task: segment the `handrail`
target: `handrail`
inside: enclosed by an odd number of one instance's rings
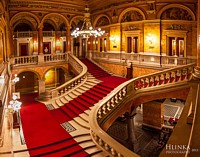
[[[49,94],[51,99],[54,98],[55,98],[64,94],[65,94],[74,88],[79,85],[87,79],[87,67],[77,58],[73,55],[69,53],[68,60],[68,62],[79,75],[78,75],[74,78],[70,80],[58,87],[49,91],[47,91]]]
[[[121,114],[128,109],[125,102],[128,100],[135,98],[132,96],[141,90],[146,89],[153,89],[150,87],[155,86],[160,87],[164,84],[169,84],[169,85],[190,80],[192,76],[194,70],[195,64],[191,64],[189,65],[183,66],[175,68],[165,70],[161,72],[157,72],[153,74],[147,75],[132,79],[122,84],[116,88],[106,97],[95,106],[92,110],[90,114],[89,120],[91,131],[91,136],[94,142],[105,151],[109,154],[113,156],[132,156],[134,157],[139,156],[133,152],[132,152],[112,138],[104,131],[107,129],[107,125],[110,125],[111,122],[108,120],[112,118],[112,121],[114,121],[114,114],[119,114],[119,109]],[[116,115],[115,117],[117,117],[120,115]]]
[[[61,61],[64,62],[66,62],[68,59],[68,54],[66,53],[60,53],[56,54],[42,54],[38,55],[24,56],[20,56],[11,58],[11,65],[16,67],[16,66],[33,65],[39,65],[44,64]]]
[[[123,61],[127,62],[128,61],[134,63],[132,64],[144,65],[149,64],[152,66],[169,67],[173,67],[179,65],[185,65],[189,64],[194,63],[196,62],[196,58],[190,57],[186,57],[170,56],[166,56],[153,53],[151,54],[145,53],[139,52],[141,53],[130,53],[108,52],[91,52],[92,59],[100,59],[112,62],[112,61],[115,62]]]

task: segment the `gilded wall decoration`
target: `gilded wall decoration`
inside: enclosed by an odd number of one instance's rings
[[[109,22],[108,17],[107,19],[104,15],[103,17],[99,18],[96,25],[98,28],[98,26],[102,26],[109,25]]]
[[[161,16],[161,19],[168,20],[187,20],[191,21],[192,19],[192,17],[188,11],[184,9],[175,7],[174,8],[170,8],[164,11]]]
[[[134,21],[138,21],[143,20],[143,17],[139,12],[135,11],[131,10],[133,11],[129,11],[123,15],[121,22],[127,22]]]

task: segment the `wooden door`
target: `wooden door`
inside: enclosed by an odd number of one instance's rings
[[[28,43],[20,43],[19,46],[20,49],[19,52],[20,50],[19,55],[22,56],[28,56],[29,55],[28,52]]]

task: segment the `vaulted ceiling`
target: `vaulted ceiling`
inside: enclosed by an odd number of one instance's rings
[[[87,5],[90,9],[91,11],[100,10],[104,9],[109,7],[118,5],[122,3],[126,3],[133,2],[133,0],[10,0],[10,4],[28,4],[32,5],[34,4],[51,5],[58,5],[67,7],[71,7],[71,9],[84,10],[85,6]]]

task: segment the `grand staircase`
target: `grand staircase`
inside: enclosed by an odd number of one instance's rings
[[[88,68],[87,80],[80,86],[79,86],[70,92],[62,95],[56,98],[50,100],[46,102],[43,102],[46,106],[53,118],[60,125],[71,135],[71,138],[64,139],[64,140],[53,143],[39,147],[35,148],[28,149],[31,156],[57,157],[66,156],[74,157],[79,156],[83,157],[86,156],[101,157],[107,156],[101,149],[97,147],[95,143],[91,139],[89,123],[89,115],[92,108],[107,95],[112,92],[112,90],[120,84],[127,80],[121,77],[113,76],[90,61],[86,59],[82,59],[82,61]]]

